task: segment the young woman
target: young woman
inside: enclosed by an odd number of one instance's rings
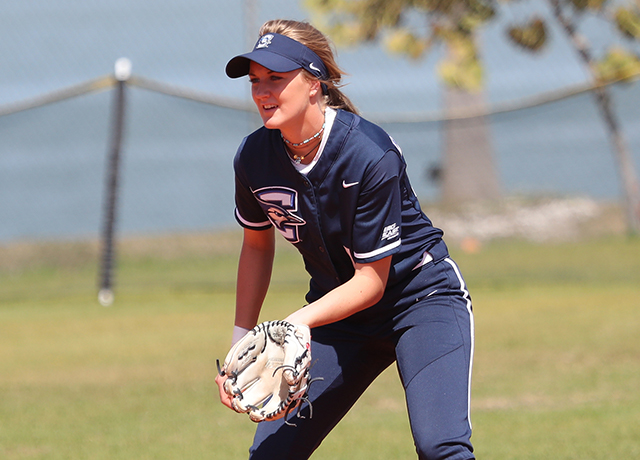
[[[232,58],[225,70],[231,79],[249,75],[253,99],[265,125],[244,139],[234,159],[236,179],[236,218],[245,231],[238,271],[234,342],[256,325],[271,275],[276,229],[300,251],[311,279],[305,307],[291,313],[285,320],[310,326],[312,334],[313,377],[323,377],[310,387],[312,418],[306,405],[292,427],[279,420],[258,424],[250,459],[307,459],[373,381],[386,368],[395,361],[405,390],[412,433],[419,459],[473,459],[469,413],[470,382],[473,351],[473,320],[470,296],[457,266],[450,258],[440,230],[425,216],[411,187],[400,149],[382,129],[359,117],[351,101],[338,89],[342,75],[328,39],[308,23],[275,19],[264,24],[252,52]],[[225,377],[217,376],[222,404],[232,406],[222,387]]]

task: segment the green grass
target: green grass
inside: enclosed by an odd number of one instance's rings
[[[123,245],[117,275],[116,303],[108,309],[97,305],[95,252],[82,245],[41,245],[27,253],[3,247],[0,266],[0,459],[244,459],[255,424],[219,405],[214,384],[216,358],[223,358],[227,351],[233,316],[234,282],[238,244],[237,236],[200,236],[198,246],[169,242]],[[479,253],[469,254],[451,248],[473,294],[476,324],[476,356],[474,370],[472,419],[478,459],[585,459],[640,458],[640,239],[610,237],[581,242],[543,245],[517,241],[503,241],[485,245]],[[401,388],[393,368],[382,375],[317,451],[314,459],[415,459]],[[282,245],[272,286],[262,319],[278,318],[302,304],[307,281],[299,257]]]

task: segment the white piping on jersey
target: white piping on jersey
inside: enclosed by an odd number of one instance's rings
[[[351,250],[345,246],[343,246],[344,249],[349,257],[351,261],[353,266],[355,267],[355,262],[352,255]]]
[[[271,221],[269,220],[263,221],[265,222],[257,223],[248,221],[241,216],[237,208],[235,210],[235,214],[239,221],[246,225],[246,226],[254,228],[258,228],[263,227],[267,225],[272,225]]]
[[[463,293],[463,297],[466,301],[466,305],[469,316],[470,328],[470,336],[471,342],[469,366],[467,406],[469,426],[471,428],[470,408],[471,404],[471,382],[473,362],[475,336],[474,329],[474,318],[470,296],[459,270],[455,262],[448,257],[443,260],[451,265],[460,283],[460,288]]]
[[[356,258],[360,259],[364,259],[376,256],[383,253],[400,246],[401,240],[395,242],[373,251],[366,253],[358,253],[354,252],[353,254]]]

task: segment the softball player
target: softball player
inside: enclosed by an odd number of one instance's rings
[[[308,23],[277,20],[265,23],[253,51],[233,58],[225,67],[231,79],[249,75],[253,99],[265,125],[244,139],[234,159],[236,182],[236,218],[245,231],[238,271],[234,341],[255,326],[268,288],[274,254],[275,229],[299,250],[311,279],[305,305],[285,319],[291,323],[308,325],[312,331],[313,377],[324,378],[310,387],[310,401],[292,427],[281,420],[259,423],[250,452],[250,459],[307,459],[383,369],[395,362],[404,388],[413,438],[419,459],[473,459],[469,411],[470,385],[473,350],[473,318],[470,297],[457,265],[450,258],[440,230],[425,216],[411,187],[400,149],[382,129],[362,118],[338,86],[342,76],[327,38]],[[230,402],[221,386],[221,402],[230,407]],[[219,387],[226,377],[217,376]]]

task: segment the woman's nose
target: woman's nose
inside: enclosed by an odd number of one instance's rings
[[[265,84],[260,83],[256,83],[255,85],[254,83],[253,91],[254,97],[259,99],[268,97],[269,91]]]

